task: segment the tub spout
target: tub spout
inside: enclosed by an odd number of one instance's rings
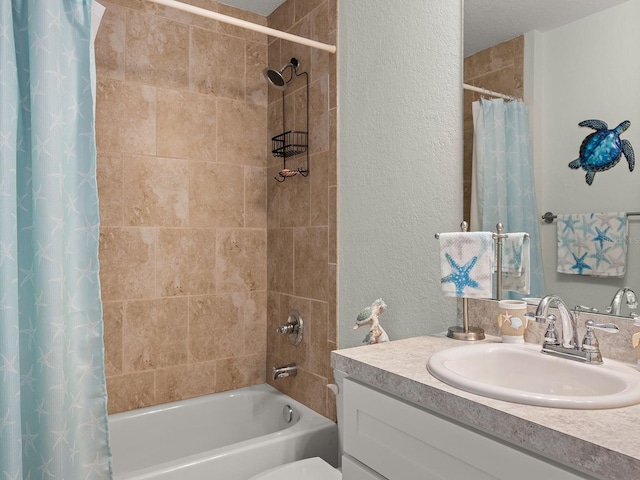
[[[297,366],[294,362],[290,364],[279,367],[273,367],[273,380],[275,380],[288,377],[292,377],[297,375]]]

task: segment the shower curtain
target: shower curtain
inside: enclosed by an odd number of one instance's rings
[[[103,353],[102,309],[98,272],[98,247],[99,225],[94,124],[92,41],[92,0],[1,0],[0,5],[0,478],[13,480],[58,479],[111,479]]]
[[[485,231],[494,231],[498,222],[503,223],[505,232],[528,232],[530,236],[530,261],[531,265],[530,296],[539,297],[544,294],[544,283],[536,201],[533,174],[533,164],[527,107],[521,100],[506,102],[501,99],[482,99],[473,103],[474,145],[471,221],[472,228]],[[509,291],[505,297],[518,298],[522,296]]]

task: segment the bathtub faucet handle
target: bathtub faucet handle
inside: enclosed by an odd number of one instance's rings
[[[289,323],[284,325],[280,326],[275,329],[276,333],[288,335],[288,334],[295,333],[297,329],[297,325]]]
[[[302,318],[297,310],[294,309],[289,312],[287,323],[276,328],[275,332],[279,334],[287,335],[289,341],[292,345],[297,346],[302,342],[303,336],[303,322]]]

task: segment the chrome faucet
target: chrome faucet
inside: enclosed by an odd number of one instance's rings
[[[273,380],[275,380],[283,378],[292,377],[297,375],[297,366],[294,362],[290,364],[279,367],[273,367],[272,372],[272,376]]]
[[[578,344],[576,319],[563,300],[558,295],[546,295],[540,302],[535,314],[527,313],[527,317],[532,318],[539,323],[547,323],[547,328],[542,346],[542,353],[548,354],[589,364],[603,364],[598,342],[593,330],[601,330],[616,334],[620,328],[613,323],[597,324],[592,320],[587,320],[585,324],[587,331],[582,344]],[[558,339],[558,334],[555,324],[557,316],[547,313],[552,304],[556,305],[559,311],[562,324],[562,343]]]
[[[614,296],[610,305],[606,309],[606,313],[613,315],[620,315],[621,311],[622,298],[624,297],[629,308],[634,309],[638,308],[638,301],[635,293],[630,287],[624,287],[617,290]]]
[[[546,295],[540,302],[535,313],[533,316],[536,322],[541,323],[548,322],[550,327],[555,331],[555,324],[556,316],[548,314],[548,310],[554,303],[559,310],[562,326],[562,347],[572,349],[579,349],[577,334],[577,324],[576,319],[564,301],[557,295]],[[557,340],[557,330],[554,336],[556,341],[550,342],[554,345],[561,345]],[[545,335],[545,343],[547,343],[547,339]],[[533,315],[527,315],[530,317]]]

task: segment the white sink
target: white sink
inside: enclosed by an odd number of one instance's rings
[[[485,343],[450,348],[436,353],[429,360],[427,368],[433,376],[450,385],[469,392],[496,399],[537,406],[580,409],[616,408],[640,403],[640,372],[625,364],[606,359],[604,365],[589,365],[570,360],[549,356],[540,352],[540,346],[528,344],[521,345],[494,343]]]

